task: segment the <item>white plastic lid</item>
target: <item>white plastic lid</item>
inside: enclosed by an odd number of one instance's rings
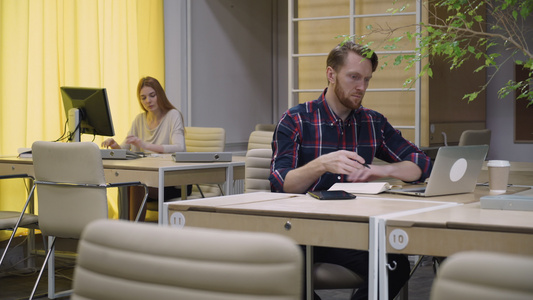
[[[510,162],[506,160],[490,160],[487,162],[487,166],[490,167],[510,167]]]

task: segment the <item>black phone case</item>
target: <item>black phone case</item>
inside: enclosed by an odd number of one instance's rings
[[[356,196],[352,194],[345,191],[339,190],[335,190],[333,191],[314,191],[308,192],[309,195],[315,198],[322,200],[343,200],[354,199],[357,197]]]

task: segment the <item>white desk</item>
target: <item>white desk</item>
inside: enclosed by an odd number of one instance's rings
[[[233,162],[193,163],[177,163],[173,161],[169,155],[163,155],[156,157],[149,157],[131,160],[103,160],[106,181],[111,183],[139,181],[151,187],[159,187],[158,201],[159,215],[159,224],[163,224],[168,223],[166,214],[163,214],[164,190],[164,186],[175,186],[180,185],[222,183],[227,194],[231,194],[242,191],[234,191],[233,186],[233,180],[244,180],[244,157],[234,157]],[[0,174],[6,175],[13,174],[25,174],[34,175],[33,166],[31,158],[0,157]],[[182,197],[186,198],[186,194]]]
[[[171,226],[179,227],[188,226],[236,230],[270,232],[284,235],[290,237],[298,244],[316,246],[326,246],[367,250],[371,254],[370,267],[371,272],[369,281],[371,298],[377,299],[377,249],[378,245],[377,236],[378,232],[374,227],[375,220],[372,216],[389,214],[405,211],[417,211],[435,209],[458,204],[421,199],[388,199],[391,195],[386,194],[381,197],[371,197],[359,196],[354,200],[321,201],[305,195],[260,192],[247,194],[164,203],[165,209],[168,213]],[[310,262],[307,262],[309,271]],[[308,293],[309,300],[312,294]]]
[[[457,252],[473,250],[533,255],[533,211],[518,211],[481,209],[479,202],[432,211],[421,212],[403,216],[390,217],[386,220],[386,224],[380,233],[383,237],[380,244],[380,249],[384,249],[382,256],[387,252],[439,256],[448,256]],[[383,267],[380,265],[380,285],[386,283],[386,276],[382,276]],[[391,244],[392,239],[401,237],[403,244]],[[383,289],[381,293],[387,292]]]

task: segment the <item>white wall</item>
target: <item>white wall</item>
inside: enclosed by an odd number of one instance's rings
[[[512,94],[503,99],[499,99],[497,92],[508,81],[514,78],[514,63],[510,61],[504,64],[492,80],[487,89],[487,128],[491,129],[492,133],[491,142],[488,159],[500,159],[521,162],[533,162],[533,144],[518,144],[514,142],[514,123],[515,95]],[[491,50],[502,54],[498,61],[504,61],[508,53],[503,46]],[[533,34],[530,30],[528,39],[530,49],[533,48]],[[528,28],[533,28],[533,20],[530,19]]]
[[[239,0],[216,0],[172,1],[166,0],[165,5],[166,90],[169,97],[183,112],[188,126],[222,127],[226,129],[226,150],[231,151],[245,149],[249,135],[257,123],[276,123],[280,116],[279,111],[286,110],[286,43],[286,14],[278,18],[278,11],[286,11],[286,1],[270,0],[255,1]],[[187,65],[190,61],[190,69],[187,73]]]
[[[168,0],[164,2],[164,6],[165,48],[165,91],[170,101],[186,115],[187,109],[187,83],[186,79],[187,65],[187,0]]]

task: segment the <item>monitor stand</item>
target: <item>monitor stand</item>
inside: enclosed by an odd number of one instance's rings
[[[70,142],[80,142],[81,140],[81,133],[80,135],[81,127],[80,110],[76,108],[71,108],[68,112],[68,125],[70,134],[69,141]]]

